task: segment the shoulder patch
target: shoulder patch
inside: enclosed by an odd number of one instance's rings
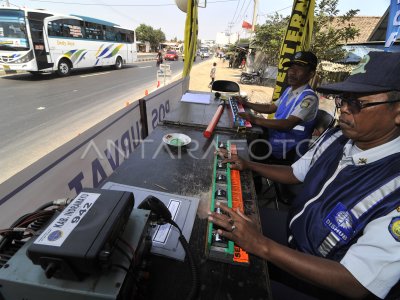
[[[394,217],[391,221],[389,225],[388,229],[390,233],[397,242],[400,242],[400,217]]]
[[[301,108],[308,108],[310,105],[311,101],[306,99],[307,100],[303,100],[300,105]]]

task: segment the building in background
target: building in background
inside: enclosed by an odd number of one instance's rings
[[[215,42],[217,46],[222,47],[226,45],[233,44],[235,44],[239,39],[239,34],[237,33],[232,33],[222,32],[218,32],[216,38],[216,42]]]
[[[202,39],[201,41],[201,45],[203,45],[209,47],[210,49],[213,48],[216,43],[216,41],[214,40],[208,40]]]
[[[145,42],[137,41],[137,51],[140,52],[149,53],[151,49],[150,42],[146,41]]]

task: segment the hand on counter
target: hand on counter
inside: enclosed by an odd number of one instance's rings
[[[234,98],[236,101],[244,106],[246,106],[247,102],[248,102],[246,97],[244,97],[238,96]]]
[[[231,169],[239,170],[240,171],[245,170],[248,168],[247,163],[246,161],[242,159],[237,155],[231,155],[229,151],[228,150],[223,148],[219,148],[217,151],[218,156],[222,159],[223,159],[222,163],[228,163],[228,161],[231,165],[230,164]]]
[[[240,112],[239,114],[238,112],[238,116],[239,116],[244,119],[252,123],[254,123],[256,118],[257,118],[256,116],[251,113],[244,112]]]
[[[223,204],[217,201],[216,205],[220,207],[227,214],[217,213],[209,213],[209,221],[221,227],[221,229],[218,229],[218,234],[222,235],[228,239],[233,241],[240,247],[246,251],[262,257],[262,255],[260,252],[260,245],[266,239],[253,222],[238,209],[235,211]]]

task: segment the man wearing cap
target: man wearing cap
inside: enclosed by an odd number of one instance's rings
[[[306,51],[302,51],[294,54],[290,61],[283,64],[284,67],[288,67],[287,74],[287,80],[289,87],[285,89],[281,96],[275,103],[263,104],[253,103],[238,99],[243,105],[258,112],[270,114],[275,113],[275,119],[268,119],[257,117],[249,113],[239,113],[240,116],[254,124],[268,128],[268,139],[271,146],[271,152],[273,156],[278,159],[289,159],[293,161],[296,157],[303,155],[308,150],[308,142],[311,137],[314,127],[315,119],[318,109],[318,97],[308,84],[315,74],[316,67],[318,63],[317,57],[311,52]],[[263,155],[269,150],[261,150]],[[260,156],[261,153],[256,155]]]
[[[340,110],[339,127],[327,132],[317,145],[291,166],[267,165],[246,161],[236,157],[229,159],[232,168],[253,170],[272,180],[288,184],[303,182],[303,192],[296,196],[292,208],[287,217],[287,222],[280,220],[287,232],[287,236],[270,239],[273,233],[279,231],[271,211],[266,210],[262,213],[264,237],[244,215],[220,205],[229,215],[211,213],[210,220],[221,227],[220,234],[234,241],[245,250],[266,259],[281,271],[280,282],[313,298],[324,299],[347,297],[356,298],[373,297],[399,299],[400,289],[400,84],[400,53],[370,52],[345,81],[321,87],[318,91],[336,95],[336,105]],[[286,298],[291,289],[287,288],[274,293],[274,299]]]

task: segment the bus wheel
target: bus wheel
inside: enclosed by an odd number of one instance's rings
[[[121,57],[117,57],[114,67],[117,71],[118,70],[122,68],[123,64],[122,58]]]
[[[69,64],[68,60],[64,59],[61,59],[58,64],[57,73],[60,76],[64,77],[69,75],[71,70],[70,64]]]

